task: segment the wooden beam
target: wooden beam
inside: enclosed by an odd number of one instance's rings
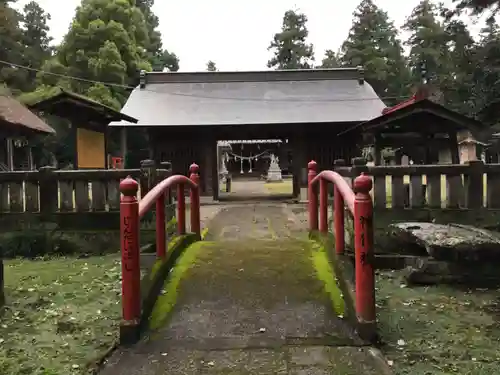
[[[123,126],[120,130],[120,152],[123,162],[123,167],[125,168],[129,167],[126,165],[127,159],[128,150],[127,145],[127,128]]]
[[[7,160],[7,166],[9,171],[13,171],[14,169],[14,158],[13,139],[11,138],[6,138],[6,142]]]
[[[451,158],[452,164],[460,164],[459,151],[457,139],[457,133],[455,132],[449,132],[449,137],[448,141],[451,154]]]

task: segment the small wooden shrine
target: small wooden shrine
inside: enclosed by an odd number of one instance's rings
[[[31,105],[32,109],[68,120],[70,124],[72,132],[72,136],[75,146],[74,162],[73,164],[76,169],[102,169],[109,168],[111,164],[108,152],[108,124],[113,121],[119,121],[124,120],[135,124],[137,120],[88,98],[60,89],[58,93],[48,98]]]

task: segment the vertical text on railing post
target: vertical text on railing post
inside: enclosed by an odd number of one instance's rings
[[[370,194],[373,184],[371,177],[362,174],[354,180],[353,189],[355,193],[354,210],[355,260],[356,309],[358,319],[364,323],[376,322],[375,299],[375,293],[373,261],[374,257],[373,250],[374,241],[373,236],[373,204]]]
[[[138,184],[134,179],[128,177],[120,183],[120,192],[123,193],[120,204],[120,232],[122,255],[122,304],[124,324],[130,326],[139,324],[141,311],[140,288],[140,265],[139,242],[139,204],[137,200]]]

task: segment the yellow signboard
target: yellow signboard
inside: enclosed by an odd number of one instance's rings
[[[105,134],[103,133],[81,128],[77,128],[77,154],[78,168],[104,169],[106,167],[105,158],[106,160],[105,151]]]

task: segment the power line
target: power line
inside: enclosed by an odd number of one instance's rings
[[[164,95],[199,98],[204,99],[239,101],[275,102],[281,102],[290,103],[294,102],[311,103],[353,102],[362,102],[384,100],[402,100],[410,98],[409,96],[366,98],[342,98],[320,99],[299,98],[297,99],[290,98],[284,99],[247,98],[237,97],[219,97],[193,94],[177,92],[167,92],[154,90],[146,87],[141,90],[163,95]],[[88,83],[95,84],[100,84],[106,86],[130,90],[134,90],[136,87],[128,85],[120,84],[109,82],[94,80],[68,75],[51,72],[13,63],[4,60],[0,60],[0,64],[9,65],[17,68],[45,74],[65,79]]]
[[[39,73],[50,75],[61,78],[73,80],[83,82],[97,84],[101,84],[106,86],[122,88],[127,89],[132,89],[135,87],[115,83],[92,80],[73,76],[61,74],[46,71],[34,68],[13,63],[1,60],[0,61],[1,64],[8,65],[18,68],[27,70]]]

